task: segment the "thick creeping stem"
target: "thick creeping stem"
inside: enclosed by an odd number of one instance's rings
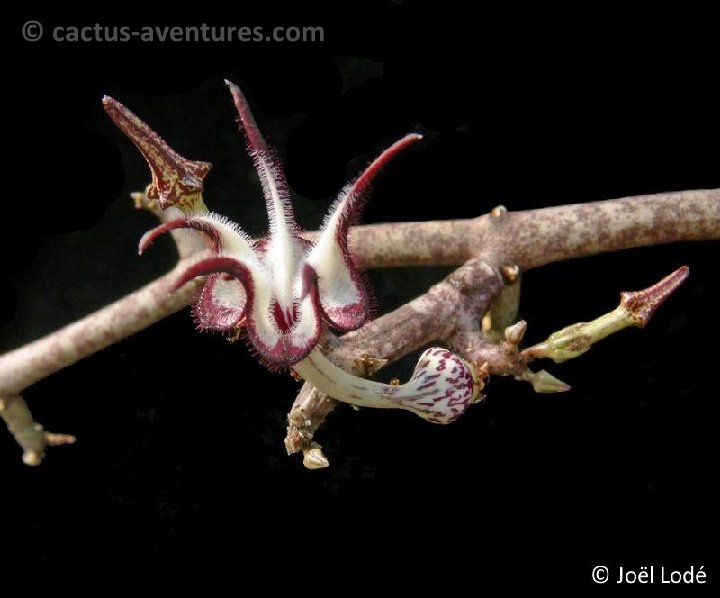
[[[570,388],[546,371],[532,372],[527,365],[540,357],[560,361],[581,356],[592,344],[626,327],[644,327],[657,308],[689,275],[685,266],[643,291],[622,293],[620,306],[592,321],[571,324],[535,346],[520,349],[526,323],[516,322],[520,272],[568,259],[664,243],[720,239],[720,189],[674,192],[515,212],[500,206],[483,216],[467,220],[378,224],[350,228],[375,177],[395,157],[422,138],[413,132],[385,148],[337,197],[319,232],[302,232],[296,223],[282,166],[263,137],[239,87],[227,82],[245,139],[259,177],[268,214],[269,233],[254,240],[226,218],[208,212],[202,197],[203,182],[212,164],[184,158],[127,107],[107,96],[102,101],[107,114],[147,160],[152,180],[145,192],[132,194],[137,206],[147,208],[164,223],[141,238],[140,254],[164,233],[172,232],[181,260],[171,272],[109,305],[45,337],[0,356],[0,416],[23,449],[26,464],[38,464],[47,446],[72,443],[73,436],[46,432],[34,421],[22,395],[26,388],[194,303],[198,328],[220,330],[235,339],[244,331],[259,360],[273,370],[291,369],[306,381],[290,413],[286,446],[289,453],[303,451],[305,465],[313,469],[329,465],[313,436],[338,400],[366,407],[405,409],[433,423],[451,423],[478,400],[488,374],[511,376],[531,383],[537,392],[561,392]],[[357,268],[451,266],[458,270],[422,295],[391,312],[368,322],[368,296]],[[366,379],[386,364],[437,341],[452,349],[433,347],[423,353],[408,383],[386,384]],[[480,323],[490,309],[487,331]],[[335,338],[329,327],[348,333]]]

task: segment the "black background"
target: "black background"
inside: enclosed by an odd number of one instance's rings
[[[571,322],[589,319],[614,307],[620,290],[640,289],[686,263],[692,276],[644,330],[620,333],[578,360],[547,368],[574,387],[560,396],[534,395],[528,385],[493,378],[486,401],[450,427],[435,427],[405,413],[337,409],[318,437],[332,463],[328,470],[309,472],[283,452],[285,416],[299,385],[286,376],[270,374],[255,362],[241,342],[230,346],[218,336],[194,333],[190,316],[183,312],[30,388],[25,394],[36,416],[48,429],[77,434],[77,446],[52,450],[40,469],[26,468],[9,434],[0,433],[0,476],[4,561],[62,568],[73,576],[105,566],[124,576],[169,564],[178,575],[215,571],[220,577],[315,587],[332,571],[341,571],[345,584],[371,583],[389,572],[387,584],[472,582],[479,590],[492,580],[588,586],[593,565],[704,565],[711,580],[716,570],[707,544],[716,534],[716,367],[717,245],[709,242],[640,249],[553,265],[526,274],[521,309],[530,343]],[[426,141],[385,170],[365,213],[364,222],[473,217],[501,203],[514,210],[672,190],[718,187],[717,49],[709,19],[668,14],[482,12],[471,15],[463,5],[349,1],[339,9],[229,6],[220,11],[206,6],[154,16],[125,6],[91,13],[30,11],[3,24],[6,51],[3,108],[5,158],[0,349],[17,347],[110,302],[167,270],[174,261],[170,240],[138,258],[135,243],[154,221],[133,209],[126,195],[148,182],[144,162],[102,112],[101,95],[112,94],[152,125],[182,155],[215,163],[205,193],[206,204],[260,235],[265,227],[264,208],[222,79],[229,78],[243,86],[261,126],[284,160],[300,224],[314,229],[340,186],[386,144],[409,130],[426,132]],[[326,41],[313,44],[245,43],[60,43],[50,40],[52,26],[104,25],[321,25]],[[371,272],[381,313],[408,300],[447,272],[441,269]],[[19,30],[26,19],[43,21],[46,36],[36,44],[23,41]],[[392,371],[406,376],[410,360]],[[261,564],[278,573],[265,578]]]

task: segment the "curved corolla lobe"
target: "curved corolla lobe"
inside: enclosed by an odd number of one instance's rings
[[[236,258],[221,255],[202,259],[190,265],[175,283],[175,290],[198,276],[212,275],[203,288],[196,309],[202,316],[213,318],[215,323],[234,327],[243,322],[247,327],[248,337],[264,362],[271,367],[287,367],[305,358],[316,345],[321,331],[321,323],[315,293],[309,293],[300,300],[294,310],[292,321],[284,320],[269,287],[267,279],[257,264],[251,267]],[[242,305],[219,301],[222,297],[216,291],[216,284],[233,282],[215,278],[214,286],[208,288],[213,276],[227,275],[242,285],[245,300]]]
[[[158,237],[173,230],[184,229],[191,229],[203,233],[208,237],[209,247],[213,253],[219,254],[222,250],[221,236],[217,228],[208,222],[200,219],[191,218],[189,219],[180,219],[167,222],[152,229],[144,234],[139,242],[138,253],[140,256],[150,247]]]
[[[302,250],[300,245],[289,192],[282,166],[269,147],[258,127],[245,97],[239,87],[229,81],[224,80],[230,91],[238,116],[238,124],[246,139],[248,153],[252,159],[262,186],[269,222],[269,240],[267,248],[267,258],[274,263],[273,272],[273,284],[277,303],[282,311],[284,318],[291,319],[295,297],[293,292],[294,280],[299,262],[302,258]]]
[[[218,273],[209,275],[193,307],[193,314],[198,330],[212,330],[232,334],[247,323],[246,316],[247,296],[245,288],[241,282],[227,275]]]
[[[317,274],[320,304],[326,319],[332,327],[345,331],[357,329],[366,321],[368,310],[368,296],[361,277],[348,250],[347,238],[349,225],[358,212],[363,197],[377,173],[399,153],[423,138],[418,134],[408,134],[383,151],[354,181],[344,187],[325,220],[316,243],[306,259]]]

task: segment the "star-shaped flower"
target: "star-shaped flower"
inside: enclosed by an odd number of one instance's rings
[[[139,245],[142,253],[159,234],[181,228],[195,229],[207,235],[213,255],[192,265],[178,282],[179,287],[198,275],[209,275],[195,307],[195,315],[200,328],[231,332],[246,326],[250,341],[268,364],[280,367],[293,365],[307,356],[317,342],[324,322],[341,331],[354,330],[365,322],[368,312],[368,297],[347,246],[348,224],[357,210],[358,202],[379,170],[395,155],[422,138],[417,134],[408,134],[380,154],[361,175],[343,189],[330,211],[315,243],[310,243],[299,236],[283,171],[258,129],[244,96],[237,86],[228,82],[249,150],[261,181],[270,223],[268,236],[255,242],[230,220],[212,213],[200,213],[166,223],[147,233]],[[150,196],[158,197],[162,208],[185,200],[202,190],[202,177],[210,168],[209,163],[188,161],[180,157],[125,107],[113,100],[106,98],[105,103],[111,116],[131,138],[149,162],[153,175]]]
[[[139,243],[141,253],[161,234],[178,229],[191,229],[204,234],[210,254],[191,264],[176,282],[177,289],[198,276],[207,276],[194,309],[199,328],[218,330],[233,335],[246,328],[249,339],[265,363],[274,368],[290,367],[319,389],[342,401],[370,407],[406,409],[434,423],[449,423],[461,415],[478,396],[482,381],[475,367],[442,348],[429,348],[422,356],[408,384],[389,385],[358,378],[333,365],[316,347],[324,325],[344,332],[360,327],[368,317],[368,296],[348,249],[348,226],[359,209],[360,200],[379,170],[400,152],[422,138],[411,132],[387,148],[355,179],[342,189],[314,242],[302,238],[294,219],[287,185],[281,167],[259,131],[245,98],[237,86],[227,81],[263,191],[269,218],[269,235],[254,241],[230,220],[207,211],[202,200],[203,178],[212,166],[208,163],[188,160],[178,155],[149,127],[119,102],[105,97],[105,110],[147,159],[153,177],[147,196],[156,199],[162,209],[177,209],[177,217],[146,233]]]

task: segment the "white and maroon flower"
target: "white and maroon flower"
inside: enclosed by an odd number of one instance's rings
[[[332,364],[316,347],[324,325],[346,332],[360,327],[368,316],[368,297],[348,249],[348,228],[359,207],[359,201],[380,169],[401,151],[422,138],[410,133],[386,149],[354,180],[340,192],[314,243],[301,238],[295,221],[283,171],[260,133],[243,95],[236,85],[228,83],[250,153],[261,182],[269,218],[269,235],[255,242],[232,221],[207,211],[202,200],[203,179],[211,167],[210,163],[190,161],[178,155],[154,131],[120,103],[110,98],[103,99],[107,113],[145,156],[153,177],[147,193],[163,209],[177,209],[178,218],[167,222],[146,233],[140,241],[141,254],[160,234],[179,229],[192,229],[203,234],[211,255],[192,263],[178,279],[176,289],[198,276],[207,276],[194,310],[199,327],[234,334],[243,327],[265,364],[275,368],[291,367],[321,390],[341,400],[359,405],[408,409],[437,424],[455,420],[478,395],[481,384],[474,367],[445,349],[433,348],[424,353],[410,381],[404,385],[387,385],[355,377]]]
[[[252,344],[270,365],[282,367],[293,365],[308,355],[317,342],[324,321],[332,327],[344,331],[356,329],[364,323],[368,312],[368,298],[361,279],[349,254],[347,244],[348,225],[361,197],[380,168],[399,152],[421,138],[419,134],[409,134],[381,153],[360,176],[342,190],[325,221],[317,241],[313,245],[299,236],[283,172],[259,131],[245,99],[238,87],[228,82],[250,153],[261,181],[270,223],[268,237],[255,242],[236,225],[223,217],[210,213],[198,214],[165,223],[145,235],[139,244],[142,253],[159,234],[181,228],[195,229],[207,235],[213,256],[192,264],[178,282],[178,287],[198,276],[209,275],[194,309],[199,328],[231,332],[245,325]],[[146,157],[154,174],[149,197],[157,197],[162,208],[184,201],[202,191],[202,177],[211,168],[209,164],[188,161],[176,154],[145,125],[114,100],[106,99],[110,114]]]

